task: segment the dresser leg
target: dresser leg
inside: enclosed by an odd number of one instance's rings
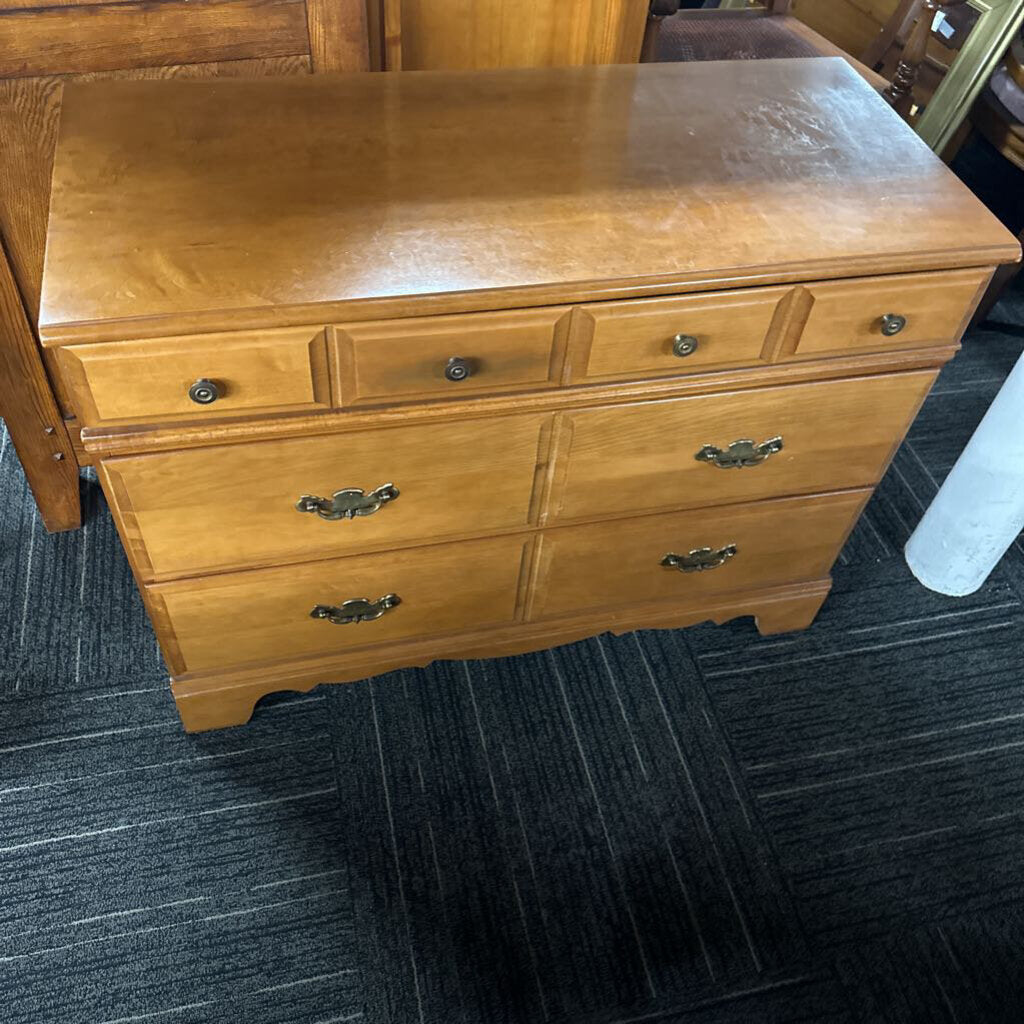
[[[802,630],[808,628],[814,620],[828,595],[831,584],[830,578],[824,585],[816,584],[814,590],[804,595],[776,601],[761,607],[755,614],[755,623],[760,634],[764,636]]]
[[[268,691],[265,685],[257,688],[238,687],[194,693],[174,694],[177,709],[185,731],[191,733],[247,724],[252,715],[256,701]]]

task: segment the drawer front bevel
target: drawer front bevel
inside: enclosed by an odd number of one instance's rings
[[[183,671],[198,672],[328,654],[420,637],[430,637],[513,623],[516,617],[519,583],[526,560],[527,537],[511,536],[242,572],[153,585],[147,589],[160,601],[167,628],[173,635]],[[312,614],[315,608],[341,609],[345,602],[364,599],[379,617],[341,624]]]
[[[932,385],[937,371],[929,370],[864,378],[817,382],[590,409],[564,413],[561,446],[567,450],[560,477],[554,485],[548,520],[586,519],[651,511],[690,508],[870,485],[876,483]],[[735,442],[750,441],[756,447],[778,439],[780,449],[746,467],[729,464]],[[724,468],[708,454],[718,448]]]
[[[802,328],[792,334],[780,352],[781,359],[807,359],[854,351],[870,352],[936,345],[948,345],[958,342],[967,320],[991,275],[991,271],[973,269],[811,283],[800,288],[795,299],[795,320]]]
[[[301,328],[260,332],[116,342],[74,346],[57,350],[62,376],[71,393],[76,415],[83,426],[159,422],[198,422],[263,413],[304,412],[330,408],[331,401],[324,328]],[[202,381],[213,385],[212,401],[197,401],[189,392]],[[211,397],[196,393],[199,399]]]
[[[452,422],[182,450],[166,453],[105,459],[101,467],[102,478],[138,572],[146,579],[164,579],[183,575],[330,557],[350,553],[442,541],[447,538],[524,528],[536,514],[535,492],[542,468],[548,416],[533,415],[472,422]],[[375,509],[372,495],[391,484],[398,496],[386,494]],[[335,502],[336,493],[361,490],[363,497],[344,495]],[[354,508],[349,517],[331,510]],[[322,501],[323,516],[316,509],[316,499]]]
[[[570,307],[547,307],[538,309],[428,317],[338,325],[334,330],[334,347],[337,370],[337,403],[343,407],[401,402],[456,399],[493,393],[533,390],[559,386],[570,317]]]
[[[770,361],[785,320],[784,301],[793,288],[780,287],[592,304],[579,307],[570,362],[571,382],[591,382],[676,376],[721,369],[761,365]]]
[[[862,490],[640,517],[543,531],[538,557],[538,573],[529,616],[531,620],[553,618],[600,610],[698,601],[712,595],[820,579],[826,576],[871,492]],[[687,572],[669,563],[667,556],[707,565],[706,569]]]

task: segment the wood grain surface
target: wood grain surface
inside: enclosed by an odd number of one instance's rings
[[[146,579],[326,557],[525,527],[536,515],[534,500],[544,421],[542,417],[493,418],[481,424],[458,422],[245,445],[239,448],[209,447],[160,455],[104,460],[101,471],[124,521],[125,542],[140,574]],[[394,484],[400,495],[371,515],[333,522],[295,509],[304,494],[330,499],[336,491],[352,487],[368,492],[388,483]]]
[[[142,0],[96,4],[0,9],[0,78],[118,70],[173,64],[288,56],[310,52],[305,0],[165,0],[155,3]]]
[[[566,436],[549,514],[560,519],[614,517],[645,511],[703,507],[769,497],[872,485],[878,481],[935,379],[934,370],[869,378],[815,383],[728,394],[589,409],[565,414],[562,429]],[[733,442],[747,439],[758,443],[780,436],[784,448],[754,466],[724,469],[694,457],[708,444],[725,452]]]
[[[1019,244],[843,61],[825,58],[481,72],[327,76],[277,81],[115,82],[68,88],[56,167],[40,325],[49,340],[87,339],[89,331],[66,326],[99,321],[109,337],[132,330],[131,321],[165,333],[247,325],[246,315],[263,325],[420,314],[420,301],[439,294],[455,310],[565,301],[573,286],[590,297],[638,283],[669,292],[704,286],[922,269],[933,266],[986,265],[1017,258]],[[687,102],[697,94],[717,96],[714,104]],[[379,312],[365,316],[360,300]]]
[[[301,329],[125,342],[115,345],[82,345],[59,350],[62,373],[81,423],[88,426],[106,423],[193,420],[200,422],[221,417],[287,411],[309,411],[330,408],[331,401],[324,330]],[[190,387],[200,379],[211,380],[220,394],[210,405],[197,404],[189,396]]]
[[[152,587],[166,608],[185,670],[196,671],[357,649],[419,636],[430,637],[514,622],[526,539],[514,536],[420,549],[412,555],[401,551],[234,574],[225,574]],[[339,625],[309,616],[316,604],[338,606],[346,600],[364,598],[372,602],[394,592],[402,602],[377,620]]]
[[[870,492],[856,492],[672,514],[549,531],[541,535],[536,582],[531,595],[531,620],[609,609],[650,607],[661,602],[697,601],[712,595],[817,578],[828,572]],[[735,555],[716,568],[687,573],[662,565],[665,554],[685,555],[700,548],[720,549],[735,546]]]
[[[402,0],[392,5],[391,23],[401,32],[400,63],[396,63],[393,46],[387,70],[414,70],[534,67],[602,63],[635,63],[639,58],[648,13],[648,0],[519,0],[514,4],[504,0]]]

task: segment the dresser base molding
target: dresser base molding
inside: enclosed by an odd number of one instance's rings
[[[424,667],[437,660],[476,659],[511,656],[574,642],[606,632],[618,635],[639,629],[680,628],[708,621],[718,624],[743,616],[753,616],[760,634],[767,635],[803,630],[813,622],[831,588],[831,577],[823,579],[723,595],[694,604],[648,608],[512,626],[471,634],[390,645],[384,650],[366,650],[355,654],[227,672],[182,675],[171,679],[171,690],[186,732],[198,732],[245,724],[250,719],[257,701],[268,694],[285,690],[307,692],[319,684],[353,682],[402,668]]]

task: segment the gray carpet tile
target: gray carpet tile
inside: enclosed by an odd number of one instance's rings
[[[875,941],[846,947],[836,958],[837,973],[850,997],[855,1019],[893,1024],[969,1024],[980,1021],[1016,1022],[1024,1020],[1024,975],[1020,970],[1024,936],[1024,921],[1019,913],[996,912],[918,927]]]
[[[602,639],[524,658],[437,666],[428,673],[402,672],[389,679],[330,692],[335,739],[353,767],[348,798],[363,820],[380,822],[380,830],[355,837],[370,843],[361,855],[362,928],[382,931],[379,987],[401,985],[429,1020],[542,1020],[601,1010],[706,1001],[725,988],[743,989],[808,959],[801,932],[770,865],[770,851],[737,789],[707,716],[675,680],[668,682],[647,663],[647,650],[633,637]],[[380,843],[390,846],[394,872],[377,871]],[[467,987],[473,991],[472,1010],[451,1014]],[[416,835],[393,831],[403,822],[417,822]]]
[[[0,423],[0,596],[4,617],[0,635],[0,693],[43,694],[116,687],[126,680],[156,686],[166,681],[166,672],[117,533],[93,470],[84,470],[81,479],[84,526],[79,531],[49,535],[40,521],[4,423]]]
[[[249,728],[193,737],[184,736],[165,692],[138,688],[122,692],[9,700],[3,704],[0,733],[0,979],[5,1021],[70,1024],[143,1019],[184,1022],[356,1020],[363,1011],[348,871],[337,855],[340,838],[353,825],[338,797],[338,783],[321,695],[273,704]]]

